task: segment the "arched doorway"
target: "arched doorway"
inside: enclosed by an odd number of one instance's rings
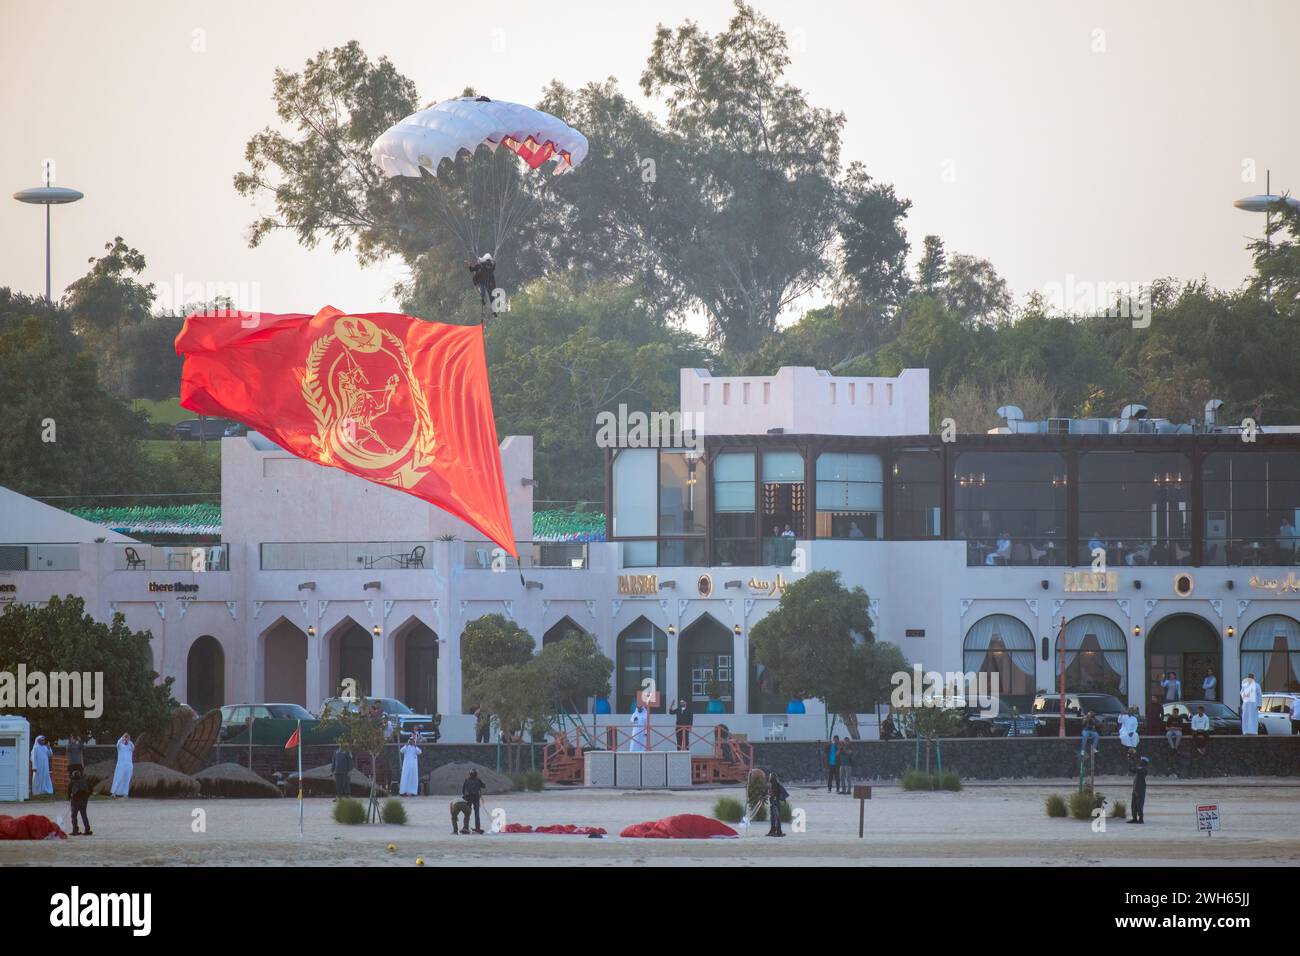
[[[573,621],[571,617],[565,615],[543,634],[542,645],[544,647],[570,636],[577,634],[586,634],[587,632]]]
[[[189,650],[187,658],[186,687],[186,702],[197,714],[201,715],[224,704],[224,653],[220,643],[210,635],[203,635],[193,642]]]
[[[1146,656],[1148,680],[1146,703],[1153,697],[1166,699],[1165,689],[1160,686],[1163,676],[1172,671],[1182,683],[1184,700],[1201,698],[1204,679],[1211,669],[1220,680],[1220,698],[1222,694],[1222,644],[1217,631],[1210,623],[1198,616],[1190,614],[1176,614],[1162,620],[1153,628],[1147,641]]]
[[[328,697],[340,696],[344,679],[354,681],[356,696],[369,696],[371,692],[371,666],[373,647],[373,637],[369,631],[351,618],[347,618],[331,632],[329,643],[330,665],[330,687]]]
[[[1265,692],[1300,692],[1300,622],[1285,615],[1270,615],[1259,619],[1246,628],[1240,643],[1240,677],[1255,673],[1257,682]]]
[[[641,690],[645,679],[652,679],[660,692],[660,704],[652,710],[657,713],[664,712],[666,705],[666,679],[667,635],[644,617],[640,617],[620,633],[617,640],[617,663],[616,710],[620,713],[630,713],[634,710],[636,693]]]
[[[1099,615],[1082,615],[1067,621],[1065,632],[1065,676],[1067,693],[1111,694],[1128,703],[1127,642],[1120,626],[1109,619]]]
[[[308,648],[306,635],[303,630],[282,616],[275,624],[264,633],[263,674],[263,687],[264,701],[272,703],[296,703],[306,707],[319,705],[319,701],[307,704],[306,673]]]
[[[396,691],[401,700],[417,713],[431,715],[437,713],[437,677],[439,653],[439,645],[436,633],[421,620],[413,618],[397,630],[395,637],[395,659]]]
[[[1009,615],[995,614],[982,618],[969,628],[963,642],[963,671],[976,674],[985,673],[990,675],[989,689],[993,689],[992,676],[996,675],[998,696],[1012,705],[1026,711],[1035,694],[1035,651],[1033,634],[1023,622]]]
[[[718,700],[724,713],[735,712],[734,691],[734,649],[733,632],[706,613],[683,630],[678,641],[678,698],[687,700],[693,712],[704,713],[712,700]]]

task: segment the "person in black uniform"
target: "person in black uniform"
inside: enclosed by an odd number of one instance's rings
[[[471,770],[462,787],[462,797],[473,808],[474,822],[473,833],[480,834],[484,832],[481,827],[480,812],[481,795],[485,788],[483,782],[479,777],[476,770]]]
[[[693,724],[693,714],[687,701],[683,699],[669,706],[669,712],[675,715],[675,727],[676,743],[678,751],[690,751],[690,735]]]
[[[486,253],[475,260],[468,260],[465,264],[471,273],[473,284],[480,293],[482,311],[485,313],[491,301],[496,285],[494,272],[495,264],[493,257],[490,253]]]
[[[1132,815],[1128,823],[1144,823],[1144,807],[1146,792],[1146,780],[1150,759],[1144,756],[1140,758],[1138,768],[1134,776],[1132,795]]]
[[[785,835],[782,828],[781,812],[781,805],[789,796],[776,774],[769,774],[769,784],[768,791],[770,826],[767,836],[783,837]]]

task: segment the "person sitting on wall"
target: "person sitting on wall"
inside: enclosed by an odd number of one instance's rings
[[[1210,720],[1203,706],[1198,705],[1196,713],[1191,719],[1191,727],[1196,750],[1199,755],[1205,755],[1210,729]]]

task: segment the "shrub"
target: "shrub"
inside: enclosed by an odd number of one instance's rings
[[[333,816],[335,821],[342,824],[353,825],[364,823],[366,819],[366,807],[361,801],[350,798],[340,798],[333,806]]]
[[[911,791],[932,791],[936,790],[961,791],[963,787],[958,773],[954,771],[948,771],[941,774],[927,773],[917,770],[910,770],[905,772],[901,782],[903,789]]]
[[[541,792],[544,788],[545,780],[543,774],[539,771],[531,770],[522,774],[525,788],[530,791]]]
[[[713,816],[717,819],[729,823],[736,823],[741,821],[744,815],[745,809],[740,800],[732,797],[721,797],[715,803],[713,809]]]
[[[1051,794],[1046,799],[1045,803],[1047,815],[1054,818],[1063,818],[1068,816],[1069,809],[1065,798],[1057,794]]]
[[[1095,809],[1103,806],[1105,802],[1104,795],[1091,790],[1086,789],[1077,791],[1071,794],[1069,799],[1070,815],[1077,820],[1091,820]]]
[[[904,773],[901,783],[904,790],[912,791],[932,789],[931,784],[931,775],[918,770],[909,770]]]
[[[404,806],[401,801],[395,798],[389,798],[382,803],[381,810],[381,818],[384,823],[402,825],[407,823],[407,814]]]
[[[1110,815],[1113,818],[1123,819],[1127,817],[1127,806],[1124,800],[1116,800],[1112,805]]]
[[[751,820],[755,822],[766,822],[768,819],[768,803],[765,799],[758,807]],[[787,823],[791,822],[792,818],[792,809],[789,801],[784,801],[781,805],[781,816],[782,822]]]

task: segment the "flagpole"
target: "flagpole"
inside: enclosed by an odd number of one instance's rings
[[[299,818],[298,822],[299,836],[301,839],[304,834],[303,815],[304,815],[303,792],[303,760],[302,756],[303,750],[303,741],[301,735],[301,719],[297,720],[298,752],[298,779],[299,783],[298,792],[298,802]]]

